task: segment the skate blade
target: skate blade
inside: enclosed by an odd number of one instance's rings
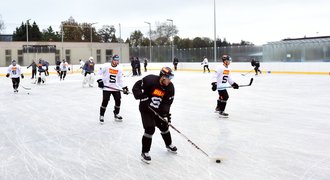
[[[122,122],[124,120],[115,118],[115,121],[118,122]]]
[[[175,154],[177,154],[177,151],[173,151],[169,149],[166,150],[169,152]]]
[[[141,156],[141,161],[147,164],[150,164],[151,162],[151,160],[146,160],[142,157]]]

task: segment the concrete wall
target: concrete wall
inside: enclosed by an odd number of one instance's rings
[[[91,56],[91,49],[92,51],[92,55],[95,61],[97,56],[96,51],[101,50],[100,57],[101,55],[101,63],[104,63],[106,60],[106,50],[111,50],[114,52],[111,54],[118,54],[121,58],[123,63],[129,63],[129,45],[125,43],[108,43],[72,42],[29,42],[29,45],[55,45],[57,50],[59,50],[60,59],[65,59],[65,50],[70,50],[70,56],[72,64],[79,64],[79,59],[86,60]],[[11,50],[11,59],[18,60],[18,51],[23,49],[23,46],[28,44],[25,42],[0,42],[0,67],[6,66],[6,53],[5,55],[6,50]],[[19,63],[22,65],[29,65],[33,59],[34,60],[41,58],[47,60],[50,64],[55,65],[55,53],[23,53],[23,62]]]

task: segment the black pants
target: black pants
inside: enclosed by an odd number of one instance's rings
[[[60,79],[64,79],[66,76],[67,71],[61,71],[60,74]]]
[[[203,69],[205,73],[205,71],[207,68],[209,73],[210,71],[208,65],[204,65]]]
[[[226,107],[227,99],[228,101],[229,97],[228,93],[226,89],[222,90],[218,90],[219,98],[217,101],[217,106],[216,110],[217,109],[220,111],[224,111]]]
[[[36,69],[32,69],[32,77],[30,78],[34,79],[35,76],[36,78]]]
[[[170,133],[168,124],[162,120],[157,116],[150,110],[149,109],[141,108],[141,104],[140,106],[140,110],[143,126],[144,130],[144,134],[142,138],[142,152],[147,153],[145,152],[149,152],[151,147],[152,141],[152,137],[155,131],[155,127],[157,127],[161,132],[161,134],[165,144],[165,146],[168,146],[172,144],[171,134]]]
[[[12,81],[13,89],[16,89],[14,90],[18,89],[20,81],[20,78],[18,77],[16,78],[12,78]]]
[[[121,102],[121,95],[120,91],[107,91],[103,90],[103,98],[102,103],[100,109],[100,116],[104,116],[106,109],[107,106],[110,99],[111,94],[113,95],[115,102],[114,110],[114,114],[119,114]]]
[[[256,75],[258,75],[258,71],[261,75],[261,70],[259,70],[259,66],[255,66],[254,70],[255,70]]]

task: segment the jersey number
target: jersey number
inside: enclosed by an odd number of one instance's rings
[[[150,106],[154,107],[155,108],[159,108],[160,105],[162,100],[160,97],[152,97],[151,100]]]
[[[226,83],[228,79],[228,76],[223,76],[222,81],[222,83]]]
[[[109,82],[112,83],[116,83],[116,76],[114,75],[110,75],[109,78]]]

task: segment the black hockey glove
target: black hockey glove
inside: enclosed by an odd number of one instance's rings
[[[234,82],[231,86],[235,89],[239,89],[239,85],[238,84]]]
[[[69,66],[68,69],[69,72],[71,70]]]
[[[10,75],[8,72],[6,75],[7,79]]]
[[[22,74],[21,73],[21,78],[24,79],[24,75]]]
[[[170,114],[166,114],[162,116],[165,121],[170,124],[171,122],[171,114],[169,113]]]
[[[104,86],[103,80],[102,79],[98,79],[97,81],[98,85],[99,88],[103,88]]]
[[[124,94],[128,95],[129,93],[129,91],[127,86],[126,86],[122,88]]]
[[[211,83],[212,87],[212,91],[216,91],[217,87],[217,86],[216,82],[212,82],[214,83]]]

